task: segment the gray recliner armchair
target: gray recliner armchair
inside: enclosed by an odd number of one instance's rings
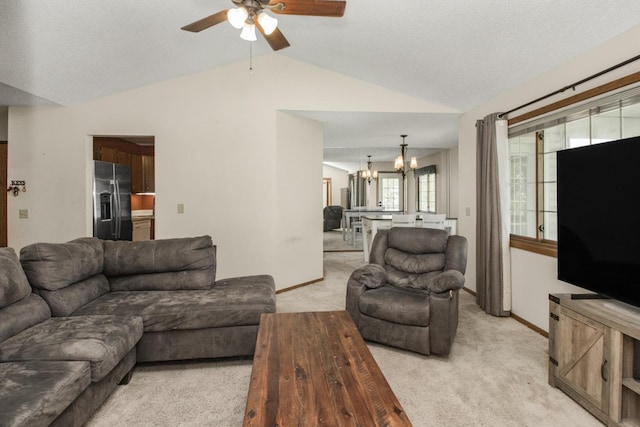
[[[369,264],[354,271],[347,282],[346,308],[364,339],[424,354],[448,355],[457,329],[458,319],[458,294],[464,283],[467,255],[467,239],[458,235],[450,236],[444,230],[421,228],[393,228],[378,231],[372,245]]]
[[[341,228],[342,216],[343,210],[342,206],[337,205],[333,205],[324,207],[323,212],[324,223],[323,226],[323,231],[330,231],[336,229]]]

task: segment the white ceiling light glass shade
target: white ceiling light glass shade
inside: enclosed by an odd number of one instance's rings
[[[394,168],[397,170],[404,168],[403,160],[402,156],[399,156],[395,159]]]
[[[248,16],[247,10],[243,7],[233,9],[229,9],[227,13],[227,18],[230,24],[235,28],[239,29],[243,28],[244,23]]]
[[[265,35],[270,35],[276,28],[278,23],[277,19],[272,17],[265,12],[261,12],[258,17],[258,21],[264,31]]]
[[[253,24],[249,24],[245,23],[243,26],[242,32],[241,32],[240,36],[243,40],[250,41],[256,41],[257,39],[255,29],[255,25]]]
[[[417,164],[417,158],[415,157],[411,157],[410,164],[410,168],[412,169],[416,169],[418,167]]]

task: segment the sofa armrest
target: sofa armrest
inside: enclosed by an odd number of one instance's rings
[[[347,284],[346,297],[346,309],[352,318],[356,326],[359,326],[360,318],[359,302],[362,295],[367,289],[381,286],[386,283],[386,271],[381,266],[374,264],[370,264],[357,269],[351,274]]]
[[[465,280],[464,275],[460,271],[454,270],[446,270],[439,274],[429,281],[428,288],[430,292],[439,293],[451,291],[456,291],[460,289],[464,286]]]
[[[387,275],[386,270],[382,266],[375,264],[369,264],[360,268],[359,268],[352,272],[349,281],[354,281],[369,288],[377,288],[383,285],[387,282]]]

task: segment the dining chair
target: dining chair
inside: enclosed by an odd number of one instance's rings
[[[444,229],[445,227],[446,214],[422,214],[422,228]]]
[[[416,227],[416,214],[393,214],[391,221],[391,227]]]

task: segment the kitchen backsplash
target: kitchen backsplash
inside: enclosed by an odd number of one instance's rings
[[[153,215],[154,204],[154,200],[155,196],[151,195],[145,195],[131,194],[131,207],[132,211],[145,210],[151,210]]]

